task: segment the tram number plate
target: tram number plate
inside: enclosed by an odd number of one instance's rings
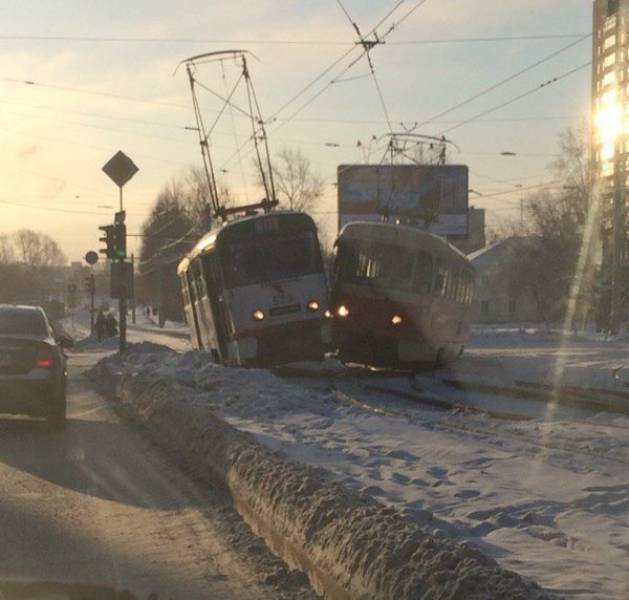
[[[271,308],[270,311],[271,316],[278,316],[290,314],[297,313],[301,311],[301,304],[295,304],[291,305],[283,306]]]
[[[277,294],[273,295],[272,300],[272,306],[277,307],[285,306],[293,302],[293,298],[291,294]]]

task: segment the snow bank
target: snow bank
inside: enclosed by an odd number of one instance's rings
[[[210,364],[207,355],[200,353],[187,354],[134,352],[132,348],[123,360],[117,355],[104,359],[91,371],[91,376],[126,409],[146,424],[156,440],[186,457],[194,468],[209,471],[212,477],[229,490],[239,511],[286,561],[308,573],[314,587],[331,598],[417,600],[494,599],[515,600],[552,598],[537,586],[504,569],[477,549],[456,543],[442,534],[431,534],[393,508],[383,506],[368,495],[349,491],[334,482],[321,470],[292,463],[257,443],[253,437],[237,430],[215,415],[212,405],[232,403],[237,412],[262,413],[268,418],[303,411],[325,414],[325,407],[307,393],[296,394],[296,388],[265,371],[228,369]]]

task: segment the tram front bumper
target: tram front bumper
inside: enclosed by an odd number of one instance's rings
[[[320,360],[323,356],[325,348],[331,340],[331,332],[329,324],[317,319],[311,321],[291,323],[262,330],[254,335],[243,337],[237,340],[238,352],[240,359],[240,364],[253,364],[263,366],[275,365],[306,360]]]

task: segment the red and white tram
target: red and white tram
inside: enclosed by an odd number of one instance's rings
[[[412,367],[424,364],[442,364],[453,360],[462,353],[469,330],[470,307],[473,293],[474,270],[468,259],[445,240],[418,228],[388,223],[369,223],[357,222],[345,225],[336,243],[337,251],[334,270],[331,309],[334,327],[334,342],[342,361],[385,367]]]
[[[331,327],[324,317],[327,307],[327,290],[316,226],[308,215],[296,212],[276,212],[242,218],[227,223],[205,235],[178,266],[186,316],[194,347],[211,351],[215,361],[231,366],[272,365],[323,357],[324,349],[330,342]]]

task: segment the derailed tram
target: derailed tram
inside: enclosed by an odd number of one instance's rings
[[[327,308],[327,290],[316,226],[313,220],[304,213],[281,211],[246,217],[229,222],[205,235],[179,264],[178,271],[184,301],[185,313],[194,347],[210,351],[215,361],[230,366],[269,366],[310,359],[321,359],[331,337],[331,326],[324,318]]]
[[[419,228],[389,223],[354,222],[344,226],[336,243],[337,253],[334,267],[331,311],[334,327],[334,343],[341,361],[385,367],[413,367],[423,365],[445,364],[457,358],[463,351],[469,327],[474,280],[474,270],[469,260],[445,240]]]

